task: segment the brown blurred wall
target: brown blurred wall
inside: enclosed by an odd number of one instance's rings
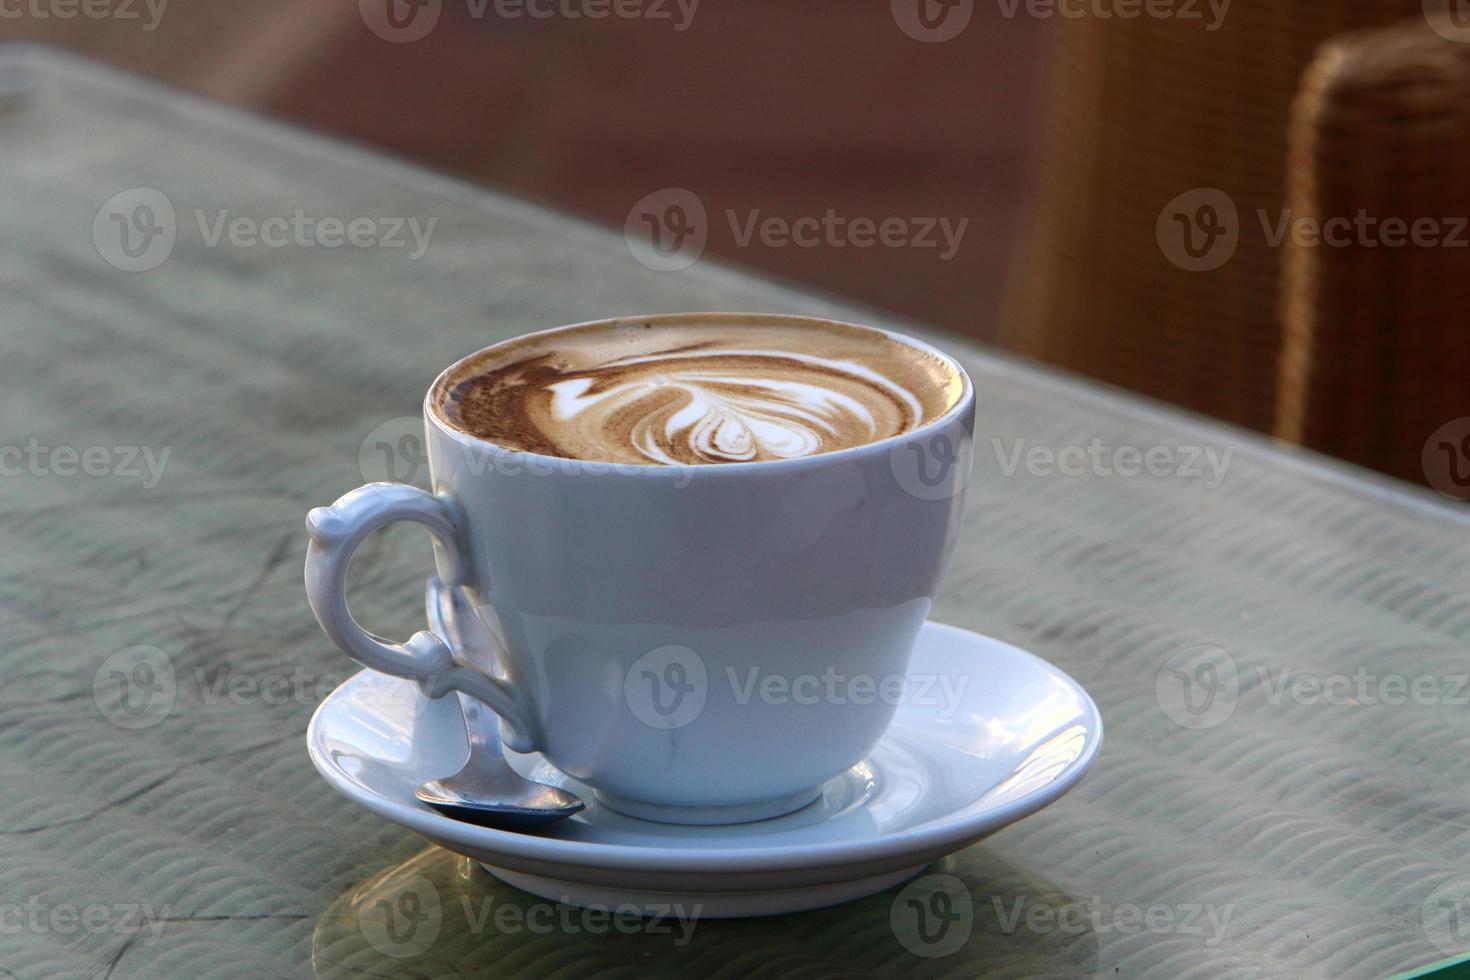
[[[442,15],[425,38],[393,44],[369,30],[354,0],[171,0],[152,31],[140,20],[0,18],[0,38],[42,40],[188,89],[376,146],[619,226],[639,199],[664,187],[695,190],[708,208],[711,254],[989,340],[1000,337],[997,310],[1023,198],[1044,22],[1020,15],[1007,19],[1000,4],[975,4],[969,25],[948,41],[915,40],[884,2],[744,0],[738,5],[701,2],[682,30],[676,21],[507,17],[463,0],[442,0]],[[914,234],[941,218],[961,234],[954,249],[934,225],[931,246],[808,247],[740,237],[751,220],[824,218],[830,210],[838,220],[902,218]]]

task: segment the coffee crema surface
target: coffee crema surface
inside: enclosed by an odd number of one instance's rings
[[[964,384],[959,371],[941,357],[871,329],[821,320],[705,315],[621,319],[535,334],[488,348],[451,369],[436,385],[432,399],[445,421],[463,431],[506,448],[571,459],[629,464],[727,464],[799,458],[863,445],[912,431],[944,414],[961,400]]]

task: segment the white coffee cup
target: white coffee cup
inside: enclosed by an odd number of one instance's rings
[[[963,381],[963,395],[944,415],[907,434],[825,454],[785,460],[711,465],[623,465],[563,459],[500,447],[450,426],[430,394],[423,406],[434,494],[402,484],[371,483],[310,514],[305,586],[322,629],[348,654],[371,669],[415,679],[430,698],[460,689],[482,700],[501,717],[504,744],[520,752],[540,751],[554,766],[593,788],[605,805],[634,816],[674,823],[721,823],[767,818],[807,805],[829,779],[859,762],[879,740],[904,696],[909,655],[955,546],[970,469],[975,406],[974,388],[958,363],[921,342],[890,333],[888,337],[942,358]],[[354,550],[374,530],[399,521],[422,522],[436,537],[438,576],[447,584],[466,588],[503,646],[495,675],[456,658],[443,640],[425,631],[398,645],[360,629],[345,605],[345,576]],[[797,327],[825,322],[757,314],[682,314],[642,318],[657,327],[732,317]]]

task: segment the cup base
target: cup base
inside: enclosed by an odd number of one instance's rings
[[[639,819],[668,824],[702,825],[737,824],[776,818],[810,805],[821,793],[821,786],[807,790],[773,799],[740,804],[687,806],[651,803],[632,800],[597,790],[594,794],[597,800],[616,812]]]

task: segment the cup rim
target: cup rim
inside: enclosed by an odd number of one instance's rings
[[[880,327],[809,315],[725,311],[683,312],[609,317],[538,330],[493,343],[457,359],[436,376],[423,401],[423,418],[465,448],[476,448],[511,457],[525,458],[551,469],[588,469],[593,467],[618,474],[689,477],[696,471],[701,479],[720,474],[731,475],[755,469],[771,471],[837,461],[901,445],[947,425],[963,415],[976,399],[972,379],[957,358],[917,338]],[[729,321],[829,325],[878,333],[895,342],[935,356],[957,373],[963,386],[959,398],[944,413],[910,431],[855,446],[795,458],[721,463],[714,465],[687,463],[626,463],[603,460],[574,459],[508,447],[457,428],[439,409],[435,395],[448,377],[469,362],[494,349],[534,337],[587,328],[610,326],[633,320],[658,326],[686,322]]]

